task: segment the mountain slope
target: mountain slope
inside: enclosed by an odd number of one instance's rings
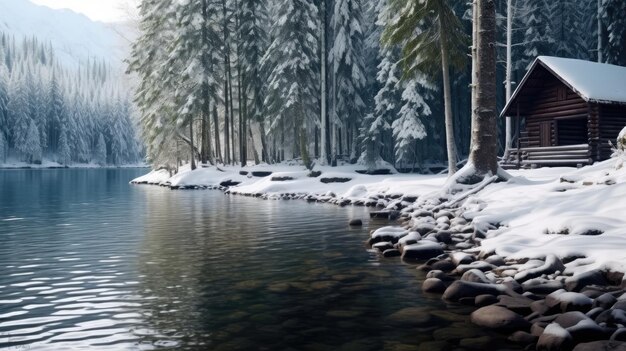
[[[95,22],[83,15],[69,10],[59,10],[37,5],[27,0],[0,0],[0,32],[15,36],[16,40],[25,37],[36,37],[42,42],[51,42],[57,56],[58,61],[65,65],[74,66],[89,59],[103,59],[107,61],[113,66],[121,66],[128,50],[129,44],[128,40],[118,33],[119,25]]]

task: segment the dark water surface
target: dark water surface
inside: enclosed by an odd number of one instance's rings
[[[308,204],[302,201],[268,201],[222,194],[216,191],[171,191],[165,188],[129,185],[127,181],[146,172],[142,169],[79,170],[0,170],[0,350],[240,350],[404,350],[493,349],[506,343],[471,326],[462,307],[447,308],[438,298],[421,295],[419,281],[423,275],[398,260],[381,260],[364,248],[368,228],[351,229],[346,226],[350,217],[367,217],[367,209]],[[408,318],[387,316],[406,308],[414,308]]]

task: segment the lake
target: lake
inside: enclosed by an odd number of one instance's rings
[[[54,170],[0,170],[0,350],[407,350],[464,350],[511,347],[501,336],[485,333],[468,323],[468,308],[445,305],[438,296],[424,296],[419,288],[423,273],[397,259],[384,259],[368,251],[364,243],[373,224],[357,229],[347,227],[351,218],[368,218],[367,208],[312,204],[301,201],[269,201],[237,196],[228,196],[218,191],[173,191],[162,187],[128,185],[129,180],[146,173],[146,169],[62,169]]]

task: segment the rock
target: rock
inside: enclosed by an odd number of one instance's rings
[[[419,307],[409,307],[400,310],[392,314],[386,318],[386,321],[393,325],[410,326],[416,327],[423,326],[429,326],[433,319],[432,315],[429,312],[429,308]]]
[[[483,350],[488,349],[492,342],[492,339],[488,336],[484,336],[480,337],[470,338],[461,339],[458,345],[466,349],[475,350]]]
[[[445,272],[449,272],[453,271],[456,267],[452,261],[448,259],[443,259],[445,260],[440,260],[436,262],[431,265],[431,268],[435,270],[439,270]]]
[[[403,247],[402,256],[403,260],[415,261],[426,260],[431,258],[436,257],[444,253],[443,249],[439,244],[431,242],[422,242],[424,241],[414,244]]]
[[[508,337],[508,341],[509,340],[515,343],[523,345],[535,344],[538,340],[538,336],[533,335],[524,331],[516,331]]]
[[[604,309],[608,309],[614,305],[617,301],[617,299],[613,294],[609,293],[606,293],[596,298],[593,304],[593,307],[601,307]]]
[[[626,328],[622,328],[624,327],[617,329],[612,335],[610,339],[610,340],[621,341],[626,341]]]
[[[501,294],[506,289],[502,285],[468,282],[459,280],[454,282],[447,288],[442,297],[444,300],[453,301],[458,301],[462,298],[474,298],[479,295],[487,294],[496,296]]]
[[[520,315],[503,307],[493,305],[480,308],[471,314],[471,322],[481,327],[491,329],[503,331],[522,330],[528,329],[531,324]]]
[[[361,226],[363,225],[363,221],[360,219],[352,219],[351,221],[350,219],[349,225],[352,226]]]
[[[383,257],[389,258],[394,257],[399,257],[402,255],[400,251],[394,248],[392,248],[385,250],[383,253]]]
[[[464,323],[454,323],[447,327],[441,328],[434,331],[433,334],[434,339],[439,340],[445,340],[447,341],[478,337],[484,334],[477,329],[469,327]]]
[[[375,243],[372,247],[373,249],[377,249],[378,251],[383,252],[386,250],[394,248],[394,246],[391,242],[383,241],[381,242]]]
[[[457,265],[456,271],[460,274],[462,274],[467,271],[471,269],[476,269],[485,272],[495,269],[496,267],[484,261],[476,261],[469,264],[462,264],[458,266]]]
[[[558,298],[560,301],[561,312],[578,311],[587,312],[591,309],[593,304],[593,300],[583,294],[579,293],[571,292],[566,292],[558,295]]]
[[[443,272],[440,270],[432,270],[427,273],[426,278],[436,278],[441,280],[445,282],[453,281],[455,280],[454,278],[447,275]]]
[[[451,259],[453,263],[457,266],[463,264],[469,264],[475,261],[476,259],[474,256],[463,252],[455,252],[451,254]]]
[[[546,314],[550,309],[545,302],[545,300],[538,300],[540,301],[535,301],[530,304],[530,307],[532,311],[541,315]]]
[[[573,311],[571,312],[567,312],[557,316],[553,323],[559,324],[563,328],[568,328],[574,326],[583,321],[591,321],[591,319],[581,312],[577,311]]]
[[[472,269],[467,271],[462,275],[460,279],[464,281],[482,283],[488,284],[492,283],[485,275],[482,271],[476,269]]]
[[[605,339],[610,336],[606,334],[604,329],[602,328],[592,320],[585,320],[580,322],[574,326],[567,328],[567,332],[568,331],[572,337],[574,344],[595,341]]]
[[[597,308],[594,308],[588,312],[587,311],[586,316],[594,320],[602,313],[605,309],[604,309],[600,307],[595,307]]]
[[[435,234],[434,235],[434,236],[437,240],[438,241],[442,243],[448,244],[452,243],[452,234],[450,231],[444,230],[442,230]]]
[[[451,212],[443,210],[441,210],[435,214],[435,218],[437,219],[440,218],[445,217],[449,219],[451,219],[455,217]]]
[[[572,351],[626,351],[626,343],[618,341],[608,341],[596,341],[588,343],[582,343],[577,345]]]
[[[519,314],[524,315],[530,314],[532,312],[531,308],[531,304],[536,302],[520,295],[515,297],[506,295],[500,295],[498,297],[499,303],[496,305],[505,307],[510,310]]]
[[[570,277],[565,280],[565,288],[570,291],[579,291],[583,288],[590,285],[597,285],[604,286],[608,284],[608,282],[601,271],[597,270],[592,270],[587,272]]]
[[[403,246],[414,244],[421,240],[422,238],[420,234],[416,232],[410,232],[405,236],[398,240],[398,245]]]
[[[542,334],[545,328],[546,325],[547,327],[547,323],[541,322],[536,322],[532,324],[530,331],[531,335],[538,337]]]
[[[501,266],[505,264],[505,263],[504,259],[500,256],[496,255],[492,255],[492,256],[487,257],[484,261],[491,264],[495,266]]]
[[[431,223],[426,222],[422,222],[413,227],[412,230],[418,232],[419,234],[423,236],[435,229],[435,225]]]
[[[518,273],[513,278],[519,282],[523,282],[530,279],[545,275],[551,274],[557,272],[563,272],[565,269],[565,267],[561,261],[556,255],[551,254],[546,257],[544,264],[538,267],[522,271]]]
[[[437,278],[427,278],[422,284],[422,291],[426,293],[443,293],[446,289],[447,287],[445,283],[441,280]]]
[[[399,227],[387,226],[378,229],[371,234],[370,244],[379,242],[386,241],[393,243],[397,243],[401,238],[409,234],[409,232],[403,228]]]
[[[538,340],[536,349],[539,351],[554,351],[567,350],[571,349],[572,345],[572,338],[568,331],[564,329],[556,323],[552,323],[547,326]]]
[[[599,324],[604,323],[609,326],[614,326],[618,324],[626,325],[626,316],[623,310],[619,309],[611,309],[600,313],[595,320]]]
[[[496,296],[487,294],[483,294],[483,295],[476,296],[474,303],[474,305],[478,307],[482,307],[492,305],[497,303],[498,302],[498,298]]]
[[[563,288],[563,284],[558,281],[548,280],[541,278],[535,278],[522,283],[522,287],[524,291],[531,292],[537,294],[546,295]]]

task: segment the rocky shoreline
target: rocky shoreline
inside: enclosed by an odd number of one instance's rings
[[[585,257],[577,256],[561,258],[551,255],[538,259],[509,259],[481,250],[480,243],[486,236],[488,230],[498,230],[498,223],[487,226],[474,225],[471,218],[466,218],[462,207],[423,204],[403,209],[401,227],[385,227],[372,231],[367,245],[384,257],[401,257],[406,262],[418,264],[418,268],[427,274],[421,288],[425,293],[440,294],[443,301],[471,306],[475,308],[471,316],[472,323],[482,328],[505,334],[511,342],[530,350],[626,350],[626,283],[623,272],[592,270],[574,276],[567,269],[588,263]]]
[[[532,259],[509,259],[481,249],[480,244],[490,230],[496,230],[501,226],[497,223],[477,225],[459,203],[451,204],[444,198],[427,201],[411,196],[380,194],[363,199],[339,197],[331,192],[321,195],[314,195],[306,193],[254,194],[238,192],[230,183],[212,187],[206,186],[169,187],[173,190],[212,189],[222,191],[226,194],[253,197],[269,200],[301,200],[345,206],[351,205],[374,207],[382,210],[370,213],[373,219],[400,219],[402,226],[384,227],[371,232],[367,245],[383,257],[400,257],[406,262],[414,264],[427,275],[421,289],[427,294],[439,294],[445,302],[472,306],[471,321],[479,327],[508,335],[509,341],[529,350],[626,350],[626,283],[623,272],[592,270],[574,276],[568,269],[588,264],[588,259],[582,256],[560,257],[553,255]]]

